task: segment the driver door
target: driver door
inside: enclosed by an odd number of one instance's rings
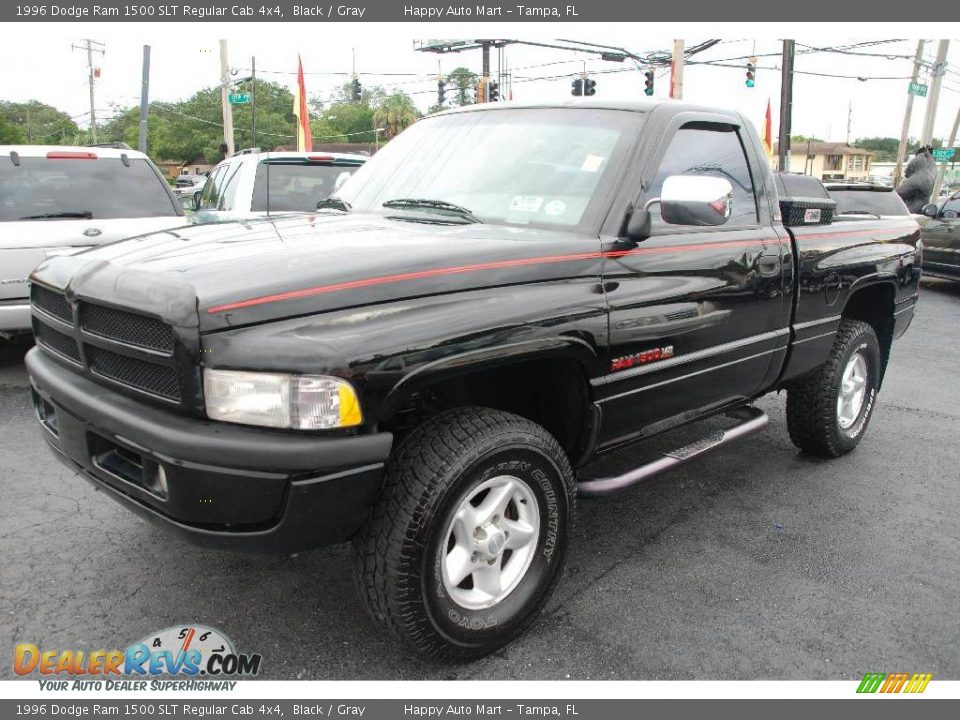
[[[769,175],[760,169],[758,153],[752,165],[741,128],[732,125],[696,122],[683,125],[661,142],[659,167],[638,205],[658,196],[667,176],[704,175],[726,178],[733,188],[731,217],[714,228],[664,223],[657,204],[651,205],[652,235],[633,247],[618,240],[605,255],[603,272],[610,312],[610,356],[607,374],[595,381],[602,414],[601,449],[651,435],[726,406],[739,404],[765,387],[784,355],[787,346],[790,305],[789,286],[791,249],[786,231],[767,220],[761,221],[757,192]]]

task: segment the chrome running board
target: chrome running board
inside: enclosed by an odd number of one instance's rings
[[[762,430],[769,423],[769,417],[762,411],[753,407],[741,407],[726,414],[731,417],[742,421],[730,429],[714,432],[699,440],[666,453],[654,460],[618,476],[579,481],[577,486],[579,495],[585,497],[595,497],[613,494],[685,463],[690,460],[717,448]]]

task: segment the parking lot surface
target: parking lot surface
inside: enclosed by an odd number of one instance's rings
[[[241,652],[263,653],[263,678],[278,679],[854,679],[868,672],[929,672],[941,680],[960,678],[960,285],[925,280],[917,316],[907,335],[897,344],[868,434],[855,453],[830,462],[799,455],[786,434],[782,394],[760,400],[772,421],[763,432],[610,499],[582,500],[566,573],[544,615],[517,642],[488,658],[465,665],[434,665],[410,659],[368,623],[355,597],[347,548],[334,547],[288,557],[239,555],[189,546],[136,517],[60,465],[47,450],[33,415],[21,347],[0,350],[0,647],[6,648],[0,678],[12,678],[12,645],[22,641],[59,649],[113,649],[175,624],[200,623],[223,629]]]

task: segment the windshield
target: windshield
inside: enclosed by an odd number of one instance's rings
[[[836,214],[848,214],[869,213],[883,216],[890,215],[908,215],[909,211],[899,195],[893,191],[855,190],[829,190],[830,197],[837,202]]]
[[[277,211],[311,212],[316,210],[318,202],[327,199],[342,180],[340,176],[348,177],[357,168],[350,165],[333,165],[326,163],[275,160],[260,163],[257,168],[252,204],[252,211]]]
[[[483,222],[573,228],[581,224],[595,199],[604,196],[616,173],[612,170],[624,158],[643,116],[638,113],[587,108],[501,109],[443,115],[418,122],[384,147],[337,193],[350,207],[404,218],[419,217],[437,219],[436,201],[461,207]],[[442,213],[443,218],[456,221],[455,213]]]
[[[178,216],[179,212],[170,197],[165,183],[145,159],[131,159],[129,168],[118,158],[84,159],[58,159],[42,157],[20,157],[18,166],[8,161],[0,163],[0,221],[15,221],[25,219],[106,219]]]

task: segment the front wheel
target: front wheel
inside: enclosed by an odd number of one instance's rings
[[[465,408],[443,413],[416,429],[400,446],[388,465],[385,485],[371,522],[353,544],[360,594],[370,615],[415,652],[432,659],[468,660],[490,653],[514,639],[535,617],[547,601],[562,570],[575,509],[575,478],[564,451],[542,427],[515,415],[483,408]]]
[[[825,457],[837,457],[853,450],[862,438],[872,414],[879,385],[881,366],[880,346],[873,328],[863,321],[842,320],[834,345],[825,364],[798,380],[788,389],[787,408],[787,422],[791,439],[796,446],[809,453]]]

